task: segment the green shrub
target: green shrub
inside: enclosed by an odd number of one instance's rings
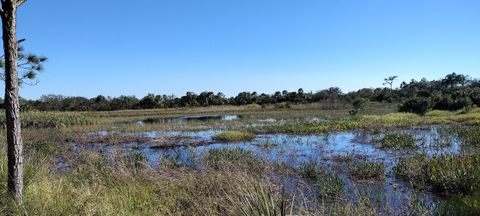
[[[249,110],[261,110],[262,108],[262,106],[258,104],[250,104],[246,105],[246,108]]]
[[[231,142],[236,141],[249,141],[255,138],[255,134],[249,132],[235,131],[227,131],[219,134],[214,135],[212,138],[217,141]]]
[[[423,115],[432,109],[431,102],[428,98],[415,97],[417,98],[413,98],[406,101],[404,103],[400,105],[399,110],[401,112],[409,112],[418,114]]]
[[[282,102],[280,103],[278,103],[274,104],[274,108],[277,109],[290,109],[291,107],[290,103]]]

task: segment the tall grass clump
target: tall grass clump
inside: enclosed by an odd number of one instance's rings
[[[417,148],[416,141],[415,137],[409,134],[403,133],[388,133],[377,139],[374,139],[374,142],[378,144],[381,148],[394,149],[398,150],[401,149],[412,149]]]
[[[367,180],[378,179],[383,178],[385,174],[384,169],[385,171],[385,166],[383,163],[379,162],[373,162],[363,161],[365,162],[356,163],[352,165],[351,169],[351,173],[353,177],[359,180]]]
[[[249,141],[255,138],[255,134],[250,132],[236,131],[227,131],[220,133],[213,136],[212,138],[217,141],[229,142],[242,141]]]
[[[311,160],[303,162],[302,163],[300,166],[300,172],[301,176],[307,179],[317,180],[319,176],[320,168],[318,164],[315,160]]]
[[[322,198],[329,197],[335,197],[339,196],[342,191],[344,187],[344,183],[342,179],[334,173],[324,166],[320,166],[315,160],[308,160],[310,161],[303,162],[300,166],[300,172],[301,176],[312,181],[314,186],[319,192]]]
[[[285,212],[286,206],[277,204],[279,194],[274,190],[274,186],[266,182],[259,181],[253,180],[255,179],[242,178],[239,184],[235,186],[237,193],[233,194],[225,194],[228,199],[233,205],[234,209],[241,215],[245,216],[256,215],[260,215],[271,216],[280,215],[280,212]]]
[[[468,195],[466,196],[458,196],[450,197],[444,200],[439,203],[436,209],[436,214],[439,215],[480,215],[480,198],[476,195]]]
[[[249,110],[261,110],[262,108],[262,106],[258,104],[257,104],[253,103],[255,104],[250,104],[246,105],[246,109]]]
[[[341,178],[337,175],[333,173],[329,173],[327,174],[322,176],[316,181],[315,186],[319,191],[322,198],[331,197],[338,197],[342,192],[344,188],[345,184]]]
[[[71,126],[76,126],[91,125],[96,123],[94,119],[86,116],[80,113],[68,112],[49,112],[31,111],[22,113],[21,123],[23,128],[55,128]],[[5,115],[0,115],[0,127],[5,128],[6,122]]]
[[[463,146],[475,147],[480,146],[480,126],[453,126],[455,127],[451,127],[451,132],[457,136]]]
[[[429,158],[424,155],[419,155],[401,158],[394,170],[395,176],[406,180],[412,183],[414,187],[421,189],[428,190],[436,193],[447,194],[470,194],[480,191],[480,162],[480,155],[457,155],[449,154],[447,155],[436,156]]]
[[[256,156],[252,151],[241,148],[235,147],[237,148],[220,148],[210,149],[203,158],[203,160],[205,167],[212,168],[217,170],[228,169],[232,169],[250,170],[259,173],[263,170],[263,161]]]

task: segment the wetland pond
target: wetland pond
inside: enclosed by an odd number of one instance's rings
[[[160,166],[165,158],[172,159],[177,163],[197,169],[201,169],[195,160],[212,149],[225,148],[239,148],[251,151],[258,157],[272,164],[281,164],[292,169],[298,170],[307,162],[312,162],[328,167],[338,175],[344,183],[342,194],[348,199],[350,194],[357,193],[365,194],[378,202],[393,208],[400,208],[408,205],[413,196],[420,198],[426,205],[435,206],[436,200],[443,199],[428,193],[414,191],[409,184],[400,179],[395,178],[391,171],[401,157],[418,154],[424,154],[430,156],[448,153],[459,154],[468,149],[463,149],[459,140],[441,131],[444,126],[429,126],[410,129],[396,129],[396,133],[406,134],[414,138],[417,148],[396,150],[382,148],[374,144],[374,140],[385,135],[386,131],[371,133],[360,131],[352,131],[313,135],[279,134],[259,134],[252,141],[236,142],[220,142],[213,140],[212,136],[221,132],[216,130],[190,131],[186,132],[174,131],[156,131],[129,133],[111,132],[104,131],[88,135],[99,137],[112,135],[149,137],[148,141],[119,144],[91,143],[87,144],[71,143],[74,151],[80,149],[100,152],[105,155],[138,153],[144,156],[148,164],[154,168]],[[385,177],[380,179],[364,181],[354,180],[347,168],[353,164],[362,162],[378,162],[383,164]],[[230,121],[240,118],[240,116],[222,115],[224,116],[193,116],[159,120],[159,122],[172,122],[182,123],[188,121],[205,121],[209,120]],[[295,192],[302,189],[302,184],[296,183],[301,176],[290,175],[282,178],[287,191]]]
[[[242,117],[239,115],[193,115],[191,116],[178,116],[174,117],[154,118],[147,118],[143,120],[139,121],[137,121],[137,124],[144,125],[142,124],[155,123],[177,123],[196,122],[217,121],[232,121],[240,119]]]

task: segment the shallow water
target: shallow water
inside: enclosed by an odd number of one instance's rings
[[[417,139],[418,148],[413,150],[393,150],[383,149],[371,144],[373,139],[378,136],[382,136],[382,133],[374,134],[353,131],[314,135],[269,134],[259,135],[253,140],[248,142],[226,143],[220,143],[212,140],[211,136],[222,131],[210,130],[189,132],[167,131],[159,131],[145,132],[137,134],[155,139],[165,138],[159,143],[131,143],[119,145],[90,144],[80,146],[96,151],[100,151],[106,155],[112,154],[137,152],[143,154],[152,167],[158,167],[164,157],[174,158],[177,162],[194,167],[194,159],[214,148],[241,148],[250,150],[263,159],[272,163],[281,163],[297,170],[303,162],[312,161],[332,167],[341,168],[337,172],[345,183],[344,194],[366,194],[380,203],[387,203],[391,207],[398,207],[405,206],[412,194],[412,189],[400,179],[396,179],[391,173],[392,169],[400,157],[422,153],[430,156],[447,153],[461,153],[462,149],[459,141],[455,139],[448,139],[450,146],[440,145],[437,141],[446,139],[445,134],[441,134],[436,126],[423,128],[399,130],[412,135]],[[352,155],[371,162],[381,162],[385,164],[386,178],[378,181],[362,182],[356,181],[351,178],[347,171],[342,171],[349,165],[345,162],[336,161],[334,157]],[[419,195],[428,203],[437,198],[428,194],[420,193]],[[163,148],[162,142],[169,142],[169,148]],[[106,131],[95,135],[102,136],[109,135]],[[193,147],[188,145],[195,143]]]
[[[180,123],[193,122],[198,121],[196,122],[213,121],[231,121],[238,120],[242,117],[239,115],[195,115],[193,116],[180,116],[176,117],[158,118],[148,118],[137,122],[137,124],[154,123]]]

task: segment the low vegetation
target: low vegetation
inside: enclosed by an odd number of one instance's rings
[[[461,126],[455,126],[457,127],[453,127],[449,128],[450,132],[456,136],[462,144],[463,146],[474,147],[478,147],[480,144],[480,126],[467,126],[469,127]]]
[[[393,128],[404,128],[424,125],[439,124],[456,124],[460,123],[473,125],[480,124],[480,108],[470,109],[468,112],[446,112],[441,115],[436,115],[437,111],[431,111],[436,113],[435,114],[422,116],[410,113],[394,113],[383,115],[365,115],[352,118],[336,119],[317,122],[290,122],[283,124],[270,125],[251,129],[263,132],[278,133],[303,134],[315,134],[342,131],[355,130],[361,130],[372,131]]]
[[[309,179],[316,180],[319,178],[321,169],[318,164],[315,160],[310,160],[308,161],[302,162],[302,164],[300,166],[300,173],[302,176],[303,177]]]
[[[227,131],[220,133],[213,136],[212,138],[217,141],[229,142],[242,141],[249,141],[255,138],[255,134],[250,132],[236,131]]]
[[[417,148],[417,143],[416,145],[417,140],[412,135],[404,133],[392,132],[394,133],[388,133],[379,138],[375,139],[374,142],[378,144],[381,148],[394,149],[398,150],[403,149],[412,149]]]
[[[103,112],[67,113],[27,111],[25,115],[36,116],[29,125],[24,131],[27,173],[24,209],[14,209],[16,214],[42,215],[273,215],[369,215],[436,214],[462,215],[467,208],[472,212],[478,212],[478,195],[480,186],[475,181],[480,178],[479,159],[475,155],[479,135],[480,109],[473,108],[456,111],[430,111],[423,115],[408,113],[394,113],[391,104],[381,104],[373,102],[352,117],[348,112],[351,108],[324,110],[310,104],[289,104],[290,108],[274,109],[250,109],[246,107],[210,107],[190,109],[146,110]],[[365,194],[362,190],[371,184],[356,184],[380,181],[386,175],[384,163],[367,162],[366,153],[353,151],[341,151],[339,155],[327,156],[331,139],[327,143],[317,137],[331,138],[328,132],[351,130],[382,132],[387,131],[402,131],[406,128],[427,125],[441,123],[438,134],[451,135],[451,140],[439,135],[440,140],[457,145],[457,140],[461,142],[459,155],[427,156],[414,156],[401,159],[394,171],[395,176],[413,184],[414,188],[449,196],[441,196],[440,201],[435,201],[436,210],[421,201],[412,201],[412,205],[393,203],[402,207],[398,212],[388,207],[392,202],[378,194]],[[243,117],[233,121],[214,121],[136,125],[137,121],[150,117],[154,118],[189,115],[207,115],[220,113],[238,115]],[[390,132],[377,139],[378,147],[404,150],[414,154],[416,138],[405,133]],[[7,214],[5,157],[0,157],[0,207],[0,215]],[[309,154],[292,151],[290,144],[304,143],[304,138],[308,138],[308,147],[318,149],[318,156],[300,164]],[[227,142],[251,141],[251,148],[234,147]],[[271,152],[289,156],[274,162],[265,157]],[[221,142],[212,142],[208,135],[203,135],[204,130],[225,131],[211,138]],[[268,135],[255,140],[255,133],[291,133],[296,135]],[[162,157],[152,159],[148,152],[159,151]],[[295,136],[299,134],[313,134],[328,133],[322,136]],[[407,186],[403,188],[415,195],[419,192]],[[177,140],[184,147],[189,150],[178,150]],[[108,151],[118,146],[119,150],[114,153]],[[322,120],[309,122],[312,116]],[[198,153],[190,147],[200,146]],[[170,144],[168,151],[162,148]],[[268,122],[264,119],[276,119]],[[171,133],[178,135],[164,136]],[[3,148],[0,154],[5,155]]]
[[[314,160],[309,160],[302,163],[300,167],[300,173],[302,177],[307,179],[313,182],[314,187],[318,190],[322,198],[333,197],[338,197],[343,190],[345,184],[339,176],[325,166],[320,165]]]
[[[480,155],[457,155],[449,154],[447,155],[435,156],[430,158],[424,155],[419,155],[403,158],[399,160],[398,164],[394,169],[394,173],[396,176],[412,183],[414,187],[421,189],[443,194],[471,194],[480,191],[480,183],[478,180],[480,177]]]
[[[371,162],[363,161],[365,162],[355,163],[352,165],[351,170],[352,176],[358,180],[366,180],[379,179],[384,177],[385,173],[384,174],[385,166],[383,163],[379,162]]]
[[[205,166],[215,169],[228,169],[232,168],[245,170],[256,171],[256,173],[261,173],[263,166],[263,162],[255,156],[253,152],[245,149],[236,147],[237,148],[218,148],[212,149],[208,151],[204,158],[204,162]]]
[[[351,114],[356,114],[362,112],[361,104],[368,101],[386,103],[400,103],[399,111],[416,113],[422,115],[432,110],[447,110],[454,111],[474,106],[480,106],[480,81],[461,74],[452,73],[447,75],[442,79],[429,81],[425,79],[403,82],[398,89],[392,88],[392,82],[398,77],[394,76],[386,79],[388,86],[384,88],[366,88],[346,93],[336,86],[316,92],[305,92],[302,88],[295,91],[278,91],[272,94],[252,92],[240,92],[236,97],[227,97],[221,92],[217,93],[206,91],[199,94],[192,92],[187,92],[184,96],[178,97],[171,95],[161,95],[149,94],[140,99],[133,96],[121,96],[112,98],[101,95],[93,98],[75,97],[68,97],[60,95],[46,95],[37,100],[22,100],[23,109],[31,109],[45,111],[105,111],[137,109],[179,108],[190,107],[201,107],[227,105],[242,105],[257,104],[263,107],[270,105],[277,109],[290,109],[294,104],[321,103],[330,104],[331,108],[338,108],[338,104],[355,104]]]
[[[60,127],[77,126],[92,125],[96,123],[94,119],[85,115],[79,113],[69,112],[71,113],[65,112],[48,112],[30,111],[22,113],[21,123],[23,128],[43,128],[56,127],[56,128]],[[5,114],[1,114],[0,117],[0,127],[5,128],[6,124]]]

